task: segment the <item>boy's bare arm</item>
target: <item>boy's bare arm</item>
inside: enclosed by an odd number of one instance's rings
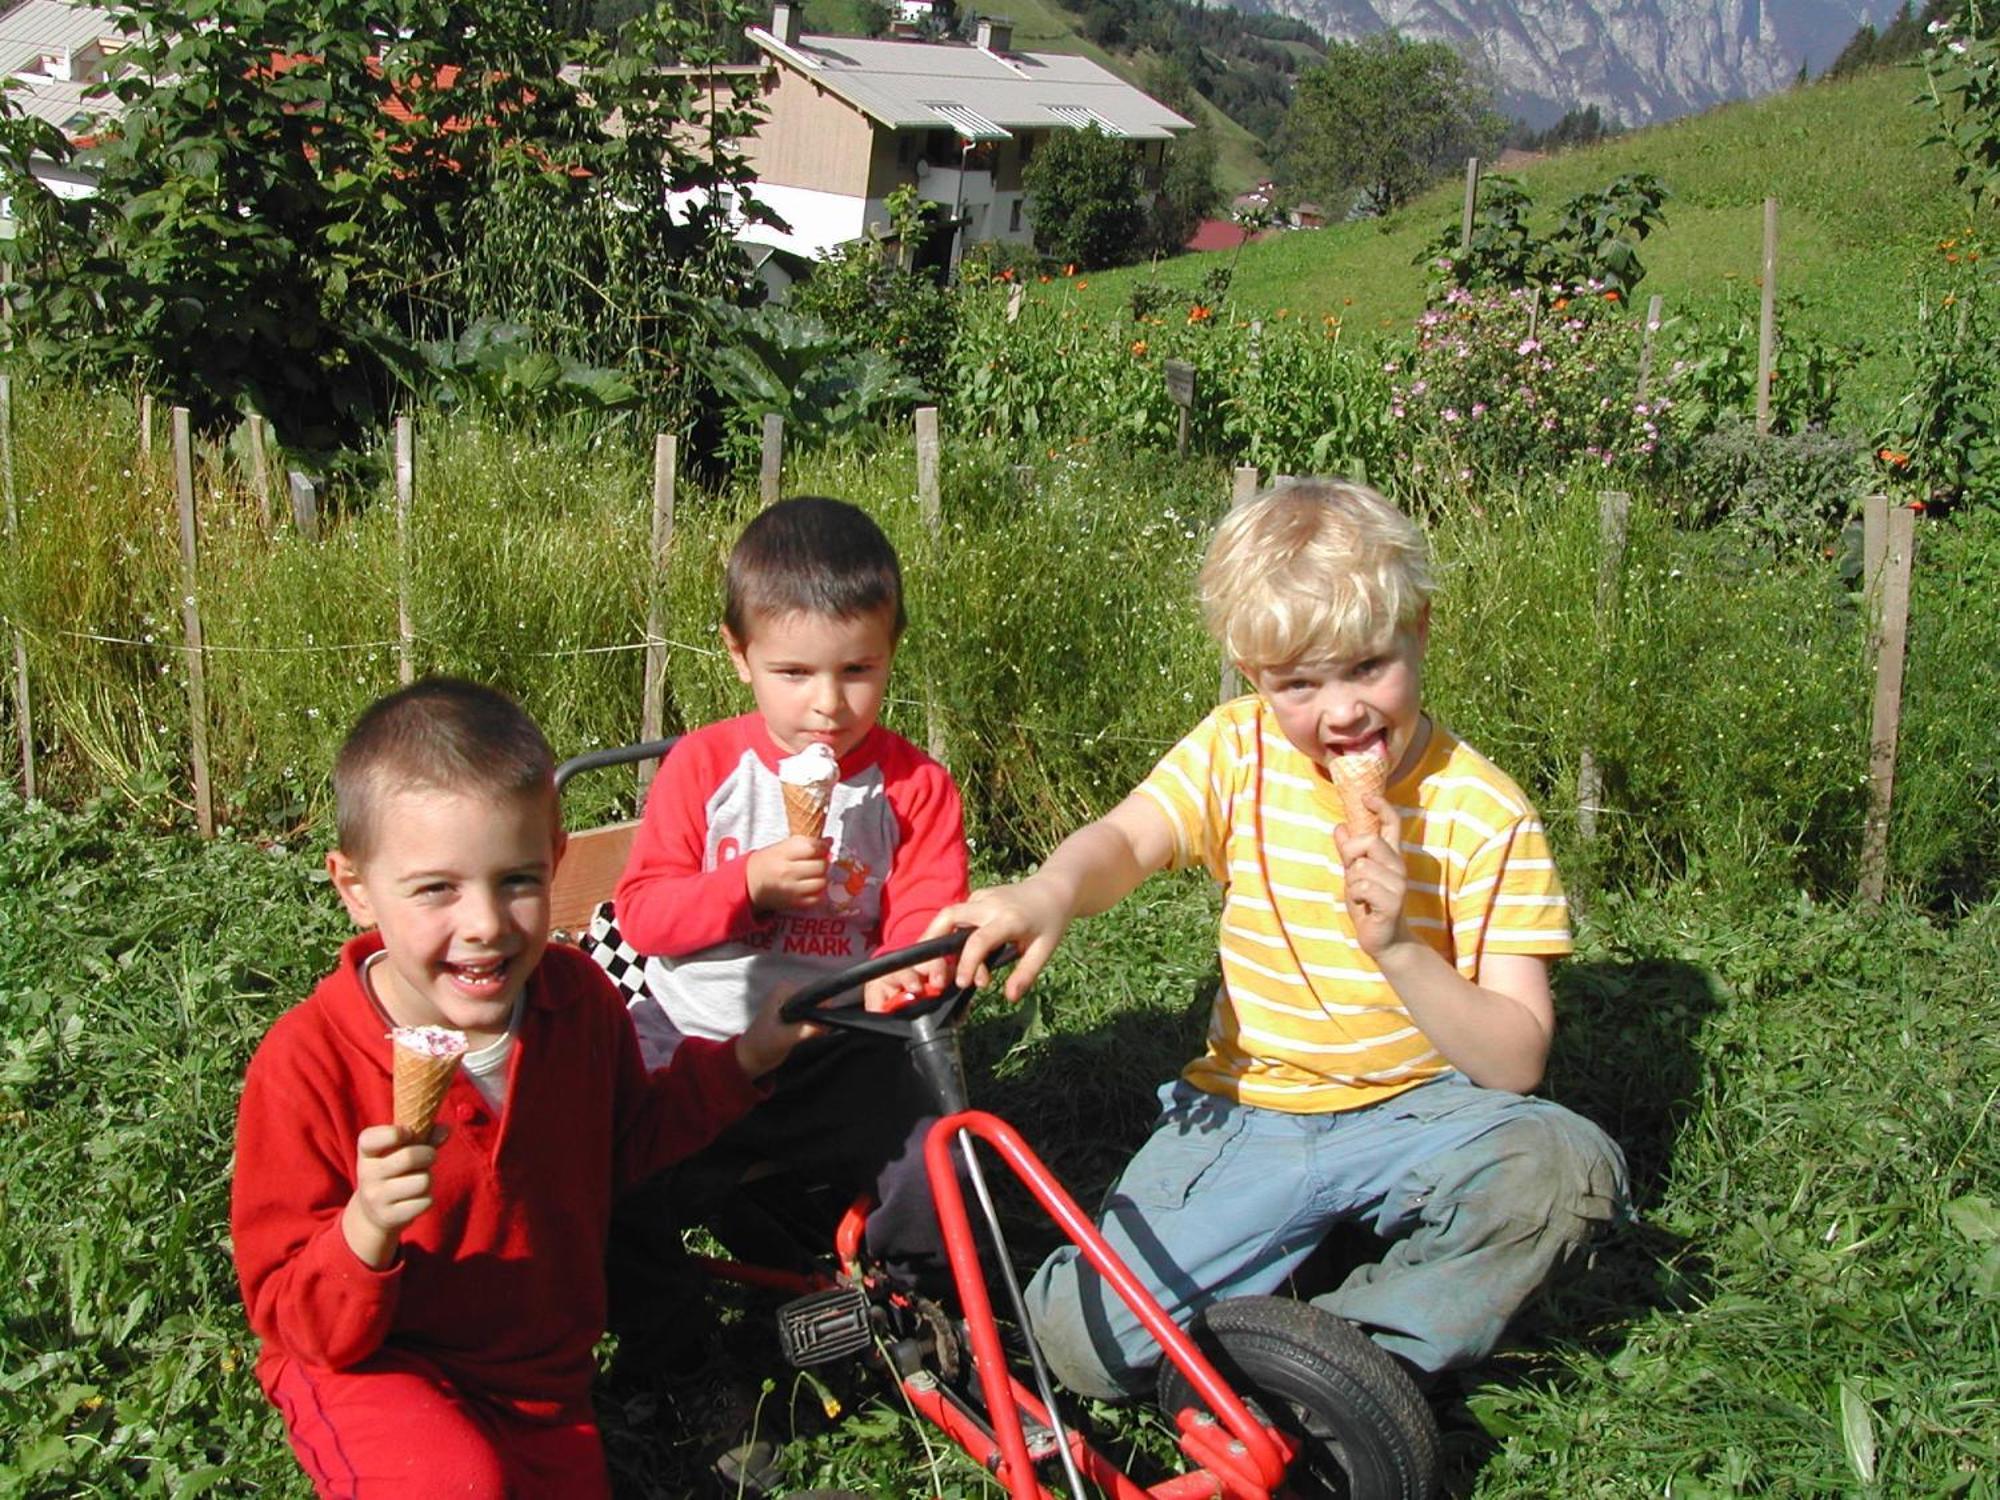
[[[1466,980],[1446,958],[1414,936],[1405,919],[1406,875],[1400,851],[1400,817],[1384,796],[1372,799],[1382,825],[1376,834],[1353,839],[1336,834],[1342,856],[1347,905],[1360,946],[1374,961],[1416,1023],[1451,1064],[1480,1086],[1526,1093],[1541,1082],[1555,1025],[1547,959],[1535,955],[1482,954],[1476,982]]]
[[[930,936],[968,925],[975,928],[958,960],[956,983],[983,982],[986,956],[1003,943],[1013,942],[1023,955],[1004,986],[1008,999],[1018,999],[1036,979],[1072,920],[1106,911],[1150,876],[1169,865],[1174,849],[1174,833],[1164,814],[1148,799],[1134,792],[1108,814],[1067,837],[1032,876],[1018,883],[985,889],[939,913],[929,928]]]

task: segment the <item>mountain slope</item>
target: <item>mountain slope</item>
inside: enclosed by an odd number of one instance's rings
[[[1303,20],[1334,40],[1348,41],[1392,26],[1412,38],[1448,41],[1488,63],[1504,110],[1544,128],[1570,109],[1593,104],[1628,125],[1651,123],[1706,109],[1718,103],[1771,93],[1793,82],[1803,66],[1815,74],[1826,69],[1862,22],[1883,27],[1900,11],[1902,0],[1243,0],[1240,8],[1273,12]]]

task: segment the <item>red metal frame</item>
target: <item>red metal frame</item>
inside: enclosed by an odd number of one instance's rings
[[[967,1110],[938,1120],[925,1140],[926,1167],[993,1431],[992,1440],[931,1385],[905,1381],[909,1398],[1004,1484],[1013,1500],[1055,1500],[1037,1480],[1026,1443],[1020,1411],[1047,1425],[1048,1415],[1008,1370],[959,1180],[949,1154],[960,1131],[989,1145],[1137,1317],[1219,1420],[1219,1427],[1188,1411],[1177,1415],[1182,1448],[1200,1469],[1143,1490],[1073,1433],[1070,1442],[1081,1469],[1121,1500],[1180,1500],[1184,1497],[1218,1496],[1225,1500],[1270,1500],[1296,1450],[1290,1440],[1257,1420],[1183,1331],[1168,1316],[1011,1125],[985,1111]]]

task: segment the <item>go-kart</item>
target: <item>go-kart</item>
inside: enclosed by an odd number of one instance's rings
[[[976,991],[955,984],[884,1013],[863,1009],[860,991],[870,980],[959,952],[968,934],[960,931],[869,959],[799,992],[782,1007],[786,1019],[898,1040],[930,1090],[940,1115],[925,1144],[926,1169],[946,1246],[955,1307],[919,1295],[867,1263],[862,1249],[867,1199],[850,1204],[840,1216],[823,1269],[806,1271],[715,1257],[701,1259],[710,1276],[792,1296],[777,1311],[784,1357],[801,1370],[853,1364],[899,1390],[904,1401],[992,1475],[1012,1500],[1108,1496],[1118,1500],[1270,1500],[1274,1497],[1340,1496],[1360,1500],[1422,1500],[1436,1492],[1440,1441],[1428,1407],[1399,1365],[1350,1324],[1308,1303],[1272,1296],[1230,1298],[1210,1305],[1184,1331],[1172,1321],[1011,1124],[969,1105],[957,1031]],[[979,1148],[998,1160],[1143,1323],[1162,1351],[1156,1398],[1176,1437],[1178,1472],[1136,1479],[1094,1443],[1069,1413],[1041,1355]],[[664,751],[658,742],[566,763],[558,784],[577,769]],[[965,1186],[969,1184],[989,1254],[983,1263]],[[997,1279],[1005,1301],[1005,1328],[991,1282]],[[1005,949],[988,963],[996,971],[1014,958]]]

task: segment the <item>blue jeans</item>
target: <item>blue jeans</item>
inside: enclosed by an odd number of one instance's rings
[[[1161,1088],[1161,1118],[1104,1200],[1098,1227],[1180,1326],[1220,1298],[1275,1292],[1337,1223],[1358,1220],[1392,1243],[1382,1261],[1357,1268],[1337,1290],[1313,1300],[1421,1371],[1476,1364],[1496,1345],[1508,1320],[1578,1249],[1627,1210],[1627,1174],[1620,1148],[1596,1126],[1548,1100],[1478,1087],[1455,1073],[1369,1107],[1334,1114],[1294,1115],[1233,1102],[1177,1081]],[[1159,1355],[1151,1337],[1072,1246],[1045,1261],[1027,1291],[1033,1328],[1054,1372],[1076,1393],[1115,1400],[1147,1390]]]

